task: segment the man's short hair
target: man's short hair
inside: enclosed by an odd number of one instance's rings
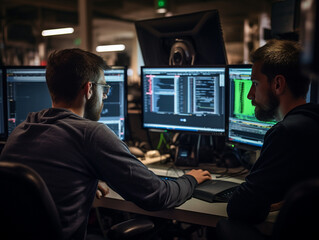
[[[71,103],[76,97],[83,86],[89,81],[93,82],[97,82],[100,76],[102,70],[107,69],[107,66],[105,62],[101,57],[89,52],[79,49],[75,48],[73,49],[67,49],[53,52],[49,57],[46,69],[46,80],[51,96],[53,102],[60,102]]]
[[[267,76],[269,82],[271,82],[276,75],[282,75],[286,78],[287,84],[294,97],[306,97],[309,88],[310,80],[301,74],[300,65],[300,61],[301,47],[299,43],[294,41],[286,40],[280,40],[275,39],[271,40],[251,54],[251,59],[253,63],[258,62],[262,62],[261,72]]]

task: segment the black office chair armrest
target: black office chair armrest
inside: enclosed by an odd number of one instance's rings
[[[151,220],[142,218],[138,218],[136,219],[131,219],[117,224],[112,226],[108,232],[108,237],[111,239],[128,239],[132,238],[137,237],[141,234],[143,234],[153,229],[154,228],[154,224]]]

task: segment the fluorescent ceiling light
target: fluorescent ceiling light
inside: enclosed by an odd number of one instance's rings
[[[74,29],[70,27],[68,28],[63,28],[55,29],[43,30],[42,32],[42,36],[50,36],[57,35],[72,34],[74,31]]]
[[[114,45],[105,45],[97,46],[96,49],[97,52],[108,52],[121,51],[125,50],[125,45],[123,44],[118,44]]]

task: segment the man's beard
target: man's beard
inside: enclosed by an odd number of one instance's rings
[[[253,105],[255,105],[255,115],[258,120],[263,121],[271,121],[275,119],[276,117],[276,113],[279,105],[279,101],[277,97],[270,91],[268,93],[268,101],[267,103],[262,105],[255,102],[253,102]]]
[[[96,92],[94,92],[92,96],[87,102],[85,106],[84,114],[84,118],[85,118],[89,119],[93,121],[97,121],[101,118],[100,117],[103,107],[103,101],[101,105],[98,105],[98,97]]]

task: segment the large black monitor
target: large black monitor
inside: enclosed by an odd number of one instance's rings
[[[107,84],[111,86],[110,92],[107,99],[104,101],[104,105],[99,122],[106,124],[110,128],[114,131],[117,136],[122,140],[125,140],[126,136],[126,130],[127,104],[127,99],[126,95],[127,87],[127,67],[112,67],[112,68],[104,71],[105,79]]]
[[[174,67],[170,66],[164,67],[149,67],[145,66],[141,68],[142,94],[142,114],[143,118],[142,123],[144,128],[161,130],[182,131],[220,135],[225,135],[225,110],[226,104],[225,67],[221,66],[211,67],[187,66],[189,67]]]
[[[199,12],[169,17],[137,21],[135,25],[138,38],[145,65],[149,66],[178,65],[202,65],[223,64],[227,64],[227,56],[225,50],[223,35],[218,10],[210,10]]]
[[[276,123],[275,121],[265,122],[257,120],[254,112],[255,108],[247,97],[249,91],[252,83],[251,78],[252,66],[247,64],[248,65],[229,65],[227,69],[227,76],[229,83],[229,108],[228,131],[228,140],[236,146],[251,149],[259,149],[263,144],[265,133]],[[310,89],[307,96],[307,102],[310,102]]]
[[[5,117],[6,113],[5,111],[6,107],[4,103],[4,93],[3,76],[3,70],[0,66],[0,140],[5,140],[6,136],[6,132]]]
[[[16,126],[26,119],[29,112],[35,112],[52,106],[50,95],[47,87],[45,75],[45,67],[41,66],[33,67],[23,67],[6,67],[6,82],[7,100],[8,136]]]

